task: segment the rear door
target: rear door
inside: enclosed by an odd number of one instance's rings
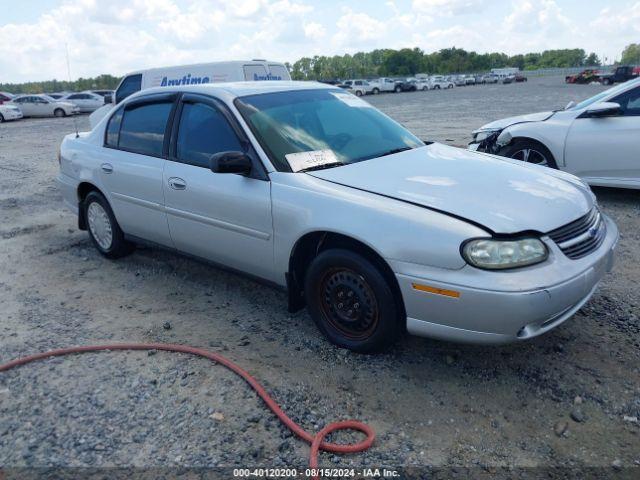
[[[270,183],[240,128],[224,105],[210,97],[189,94],[184,96],[176,115],[169,160],[165,165],[163,182],[168,222],[172,238],[177,249],[260,277],[275,280],[273,272],[273,237],[271,213]],[[214,173],[209,168],[211,155],[224,151],[244,151],[254,158],[254,168],[251,176]]]
[[[22,111],[24,116],[38,116],[38,111],[34,96],[28,96],[26,97],[21,97],[15,100],[14,102],[19,105],[19,106]]]
[[[565,147],[565,155],[567,170],[581,177],[609,179],[618,179],[623,181],[640,182],[640,86],[635,87],[609,100],[621,105],[621,113],[615,116],[596,118],[577,118],[573,123],[567,136]]]
[[[168,142],[176,94],[161,94],[139,98],[117,109],[108,121],[104,144],[106,148],[101,149],[99,176],[107,188],[114,213],[121,227],[125,233],[166,246],[173,246],[170,238],[164,206],[162,179],[163,170],[168,148]]]

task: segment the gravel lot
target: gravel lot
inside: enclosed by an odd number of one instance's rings
[[[73,130],[73,119],[30,119],[0,125],[0,304],[0,362],[47,349],[80,344],[131,341],[191,344],[222,352],[254,374],[292,417],[312,432],[337,419],[356,418],[373,425],[379,437],[369,452],[349,456],[321,455],[321,466],[442,467],[443,477],[488,474],[518,478],[512,467],[561,467],[570,478],[639,477],[640,454],[640,192],[597,188],[596,192],[603,210],[617,221],[621,234],[616,266],[587,305],[571,320],[543,337],[521,344],[502,347],[478,347],[405,337],[391,353],[375,356],[357,355],[334,348],[320,336],[306,312],[287,314],[285,294],[247,279],[167,252],[142,247],[122,261],[107,261],[93,249],[85,232],[77,231],[75,218],[64,210],[53,181],[57,171],[56,152],[63,135]],[[43,467],[220,467],[275,466],[306,467],[308,446],[290,435],[238,377],[206,361],[176,354],[139,352],[93,354],[48,360],[0,375],[0,466],[11,476],[13,469]],[[366,98],[423,137],[464,146],[472,129],[499,117],[560,107],[601,90],[596,86],[570,86],[549,78],[521,84],[469,87]],[[89,127],[87,116],[77,118],[81,130]],[[544,473],[534,468],[517,471],[518,475]]]

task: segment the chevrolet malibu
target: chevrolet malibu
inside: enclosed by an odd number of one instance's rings
[[[604,274],[611,269],[618,233],[615,224],[600,211],[588,186],[572,175],[497,157],[423,141],[360,98],[336,87],[309,82],[263,82],[153,88],[133,95],[116,106],[92,131],[66,137],[61,145],[59,182],[66,204],[77,214],[79,228],[86,230],[99,253],[112,260],[130,253],[138,242],[149,242],[245,273],[286,289],[291,312],[306,307],[321,332],[338,346],[362,352],[377,351],[390,345],[402,332],[448,340],[490,344],[521,341],[543,334],[568,319],[590,298]]]

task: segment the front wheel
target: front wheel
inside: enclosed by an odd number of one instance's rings
[[[362,96],[362,92],[358,90],[356,90],[355,93],[356,96],[360,97]]]
[[[62,117],[66,116],[66,114],[64,110],[60,108],[58,108],[54,110],[54,116],[57,117]]]
[[[403,89],[399,86],[396,86],[394,89],[395,93],[400,93],[402,90]]]
[[[125,240],[124,233],[120,228],[112,211],[107,201],[103,195],[94,191],[88,194],[82,205],[88,231],[92,242],[97,250],[106,257],[114,259],[122,257],[130,253],[134,247],[131,243]]]
[[[401,330],[401,310],[391,287],[379,268],[367,259],[351,251],[342,249],[330,249],[321,253],[311,264],[305,277],[305,296],[309,312],[320,331],[333,343],[343,348],[362,353],[380,351],[390,346],[398,336]]]
[[[510,144],[502,148],[498,153],[499,155],[522,161],[528,163],[557,169],[557,165],[553,156],[549,149],[542,144],[536,141],[528,139],[517,139]]]
[[[381,91],[377,88],[374,88],[372,91],[372,92],[374,95],[378,95],[380,92]]]

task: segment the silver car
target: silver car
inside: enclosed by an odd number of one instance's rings
[[[600,211],[588,186],[570,174],[421,140],[363,100],[339,88],[312,82],[262,82],[197,85],[144,90],[119,103],[92,131],[66,137],[61,145],[59,183],[65,200],[100,253],[111,259],[129,254],[137,242],[150,242],[249,274],[288,290],[290,311],[307,307],[318,328],[335,344],[363,353],[388,347],[403,331],[441,339],[482,343],[503,343],[529,339],[552,329],[571,317],[591,296],[601,278],[611,269],[618,236],[616,225]]]

